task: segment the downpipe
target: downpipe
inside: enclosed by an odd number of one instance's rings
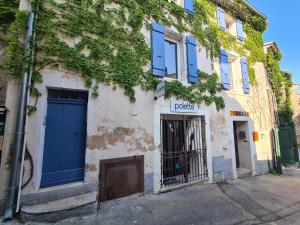
[[[12,155],[11,168],[9,180],[9,185],[7,191],[7,198],[3,221],[11,220],[13,218],[15,202],[16,198],[18,194],[18,187],[17,186],[19,179],[18,175],[20,174],[20,166],[22,158],[24,146],[25,136],[25,127],[28,101],[30,82],[32,71],[32,66],[33,52],[31,48],[32,46],[31,42],[33,37],[34,29],[34,25],[36,14],[30,9],[28,23],[28,28],[25,39],[25,56],[30,57],[31,62],[26,61],[23,65],[23,67],[25,70],[22,75],[20,84],[18,106],[16,118],[15,137],[13,150]]]

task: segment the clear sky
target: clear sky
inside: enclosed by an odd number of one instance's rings
[[[269,25],[267,30],[264,34],[264,38],[266,42],[272,41],[276,41],[283,54],[283,58],[281,64],[282,69],[291,72],[293,75],[293,81],[300,84],[300,10],[300,0],[248,0],[252,5],[267,16]]]

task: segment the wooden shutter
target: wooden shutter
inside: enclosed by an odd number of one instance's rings
[[[221,50],[220,53],[220,69],[221,77],[222,87],[225,89],[229,89],[231,85],[229,71],[228,53],[225,50]]]
[[[191,83],[198,83],[199,79],[198,77],[197,60],[197,52],[196,45],[197,47],[197,42],[193,37],[187,36],[186,38],[187,56],[187,63],[188,81]]]
[[[184,0],[184,8],[186,12],[190,13],[194,13],[194,0]]]
[[[243,22],[239,20],[236,20],[236,24],[237,36],[239,40],[243,41],[244,39],[243,23]]]
[[[164,29],[161,25],[156,23],[152,23],[151,41],[152,53],[152,74],[156,76],[163,77],[165,76],[165,61],[164,34]]]
[[[247,60],[244,56],[241,60],[241,66],[242,70],[243,82],[244,93],[249,94],[250,92],[249,76],[248,73],[248,65]]]
[[[226,29],[225,16],[225,12],[222,8],[218,7],[217,10],[217,18],[218,26],[225,31]]]

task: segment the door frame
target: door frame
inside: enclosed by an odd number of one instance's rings
[[[198,109],[195,113],[177,113],[171,112],[170,105],[170,100],[165,102],[169,105],[167,106],[161,106],[160,104],[165,101],[163,99],[159,99],[155,105],[154,108],[154,141],[156,148],[154,151],[154,192],[157,193],[161,190],[160,179],[161,181],[161,151],[160,147],[161,137],[161,126],[160,128],[161,115],[165,114],[169,115],[173,115],[202,116],[205,118],[205,124],[207,151],[207,161],[208,179],[211,184],[213,182],[212,165],[212,159],[211,144],[210,131],[209,110]]]
[[[252,137],[252,133],[254,130],[254,126],[253,122],[250,117],[240,116],[236,116],[234,117],[230,116],[229,124],[230,128],[230,137],[234,144],[234,134],[233,129],[234,131],[233,122],[247,122],[248,126],[249,138],[250,149],[251,157],[251,162],[252,168],[251,172],[252,176],[255,176],[256,174],[256,165],[255,161],[256,150],[256,146],[254,142]],[[237,175],[236,158],[235,149],[233,145],[233,150],[231,151],[232,155],[232,165],[233,175],[233,179],[237,179]]]
[[[237,127],[237,121],[233,121],[233,126],[234,130],[233,128],[234,136],[234,144],[235,154],[236,164],[236,168],[240,168],[239,150],[238,146],[238,142]]]
[[[48,90],[50,89],[54,89],[67,91],[86,92],[87,92],[88,96],[86,103],[86,138],[87,140],[88,126],[88,122],[89,115],[88,117],[89,109],[89,100],[90,94],[88,89],[75,89],[71,87],[68,87],[71,85],[66,85],[66,87],[60,87],[47,85],[43,87],[43,94],[41,98],[41,112],[38,116],[38,120],[39,120],[41,124],[39,148],[40,153],[38,157],[38,162],[35,167],[34,176],[37,175],[36,180],[37,178],[37,185],[34,187],[37,192],[41,189],[49,189],[55,188],[61,186],[59,185],[45,188],[41,188],[42,171],[43,167],[44,148],[46,135],[46,120],[48,109]],[[85,159],[84,164],[86,164],[86,158],[87,160],[86,151],[86,140],[85,142]],[[85,182],[86,178],[86,172],[84,172],[84,176],[83,181],[79,181],[79,182],[80,183]],[[73,184],[78,182],[74,182],[74,183],[64,184],[63,183],[64,186],[69,185],[73,185]],[[33,117],[37,114],[35,114],[31,117]]]

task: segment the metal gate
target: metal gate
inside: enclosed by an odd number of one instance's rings
[[[198,116],[185,116],[163,115],[161,117],[161,141],[162,145],[161,152],[161,187],[168,187],[201,180],[205,180],[208,178],[207,161],[207,154],[205,134],[205,122],[204,117]]]
[[[295,133],[293,129],[293,127],[279,127],[279,134],[280,142],[281,156],[282,164],[286,165],[289,164],[293,164],[297,161],[297,149],[294,147],[296,146]]]

